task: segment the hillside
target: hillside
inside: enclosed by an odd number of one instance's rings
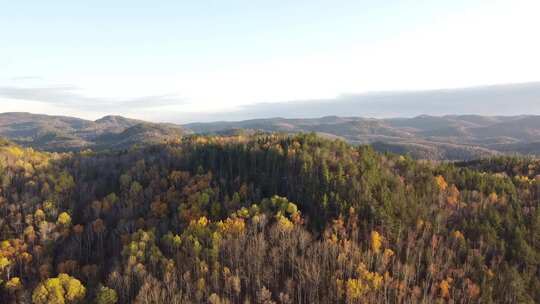
[[[340,140],[330,140],[311,135],[191,136],[177,142],[114,152],[48,153],[20,147],[6,141],[0,142],[0,303],[281,303],[538,303],[540,299],[540,210],[539,162],[522,158],[499,158],[459,164],[418,162],[404,156],[379,154],[367,146],[352,146]]]
[[[172,139],[184,134],[186,130],[179,126],[170,124],[158,124],[116,116],[107,116],[95,121],[90,121],[71,117],[53,116],[25,113],[0,113],[0,135],[22,145],[50,151],[59,151],[78,150],[88,148],[97,149],[126,148],[136,144],[157,143]]]
[[[409,153],[416,158],[429,159],[447,159],[451,160],[472,159],[504,153],[538,154],[538,146],[540,142],[540,116],[512,116],[507,117],[466,115],[434,116],[423,115],[412,118],[377,119],[356,117],[340,117],[334,116],[312,119],[287,119],[283,118],[259,119],[235,122],[193,123],[184,126],[197,133],[218,134],[228,129],[244,129],[291,133],[306,132],[315,132],[325,136],[341,138],[355,144],[372,144],[380,151],[388,151],[403,154]]]
[[[292,119],[278,118],[260,119],[231,122],[194,123],[183,125],[152,123],[115,116],[109,116],[93,121],[67,117],[39,115],[24,113],[2,113],[0,117],[0,135],[24,146],[51,151],[75,151],[87,148],[96,150],[129,148],[134,145],[156,144],[177,139],[182,136],[195,133],[202,134],[252,134],[258,132],[280,132],[292,134],[313,132],[328,138],[339,138],[354,144],[370,144],[379,151],[410,155],[419,159],[442,160],[468,160],[504,154],[540,155],[540,116],[489,116],[467,115],[431,116],[424,115],[411,118],[378,119],[357,117],[342,117],[332,116],[310,119]]]

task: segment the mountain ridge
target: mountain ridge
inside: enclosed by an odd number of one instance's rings
[[[242,132],[316,133],[325,137],[345,140],[354,144],[372,144],[378,151],[408,154],[416,158],[439,160],[467,160],[502,154],[523,154],[540,155],[540,115],[501,116],[463,115],[420,115],[408,118],[378,118],[330,115],[317,118],[287,118],[279,117],[231,121],[204,122],[184,124],[160,123],[148,122],[116,115],[108,115],[93,121],[67,116],[51,116],[39,114],[11,112],[0,114],[0,136],[5,137],[21,145],[51,151],[63,151],[87,149],[123,149],[134,145],[163,143],[190,134],[228,134]]]
[[[23,112],[10,112],[8,113],[0,113],[0,135],[22,145],[45,150],[57,151],[78,150],[89,148],[95,149],[120,148],[126,148],[135,144],[146,143],[157,143],[172,139],[186,132],[180,125],[154,123],[115,115],[108,115],[94,121],[66,116],[53,116]],[[121,133],[124,137],[118,138]]]

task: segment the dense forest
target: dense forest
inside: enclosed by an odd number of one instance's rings
[[[294,135],[254,134],[229,136],[189,136],[167,143],[116,151],[64,153],[41,152],[5,141],[0,142],[0,303],[212,303],[536,303],[540,301],[540,162],[528,158],[504,157],[461,163],[417,161],[405,156],[378,153],[368,146],[353,146],[339,140],[324,139],[312,134]]]

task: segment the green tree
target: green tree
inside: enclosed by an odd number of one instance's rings
[[[115,290],[105,286],[100,286],[96,297],[96,303],[99,304],[113,304],[117,303],[118,299],[118,298],[117,294]]]

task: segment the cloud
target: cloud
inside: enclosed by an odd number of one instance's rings
[[[178,123],[225,120],[227,121],[274,117],[295,118],[310,118],[334,115],[339,116],[358,116],[379,118],[398,117],[411,117],[423,114],[433,115],[462,114],[497,115],[540,114],[540,82],[532,83],[514,84],[453,89],[422,91],[397,91],[342,95],[335,98],[268,103],[256,103],[226,110],[193,112],[173,106],[186,104],[178,96],[169,94],[146,96],[128,99],[115,99],[87,96],[80,93],[80,88],[73,86],[36,87],[8,86],[0,86],[0,98],[15,101],[39,103],[50,114],[67,113],[74,113],[78,116],[93,117],[104,114],[130,115],[130,117],[156,121],[166,121]],[[25,106],[7,104],[9,109],[38,109]]]
[[[13,77],[9,80],[14,81],[21,81],[38,80],[43,80],[43,78],[39,76],[20,76],[18,77]]]
[[[540,82],[531,83],[513,84],[464,88],[421,91],[397,91],[343,95],[335,98],[269,103],[260,103],[243,106],[239,109],[226,112],[200,113],[191,113],[187,116],[182,113],[163,113],[168,120],[179,122],[214,121],[220,120],[229,121],[262,118],[278,117],[289,118],[313,118],[327,116],[355,116],[379,118],[402,117],[412,117],[424,114],[436,116],[458,114],[505,115],[540,114]]]
[[[382,118],[389,117],[410,117],[425,114],[433,115],[466,114],[472,113],[486,115],[514,115],[532,113],[540,114],[540,82],[531,83],[513,84],[450,89],[419,91],[395,91],[344,95],[331,99],[296,101],[281,103],[269,103],[249,105],[243,108],[241,115],[249,117],[270,117],[274,116],[293,117],[318,117],[330,115],[345,116],[362,116]]]
[[[68,86],[32,87],[4,86],[0,86],[0,97],[9,99],[40,102],[54,106],[63,107],[84,111],[114,112],[138,109],[147,109],[182,104],[183,102],[178,96],[169,94],[146,96],[128,99],[116,99],[86,96],[80,93],[80,87]]]

